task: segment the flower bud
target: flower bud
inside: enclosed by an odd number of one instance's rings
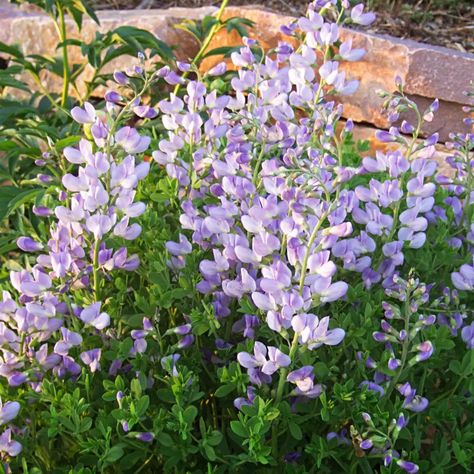
[[[189,347],[193,344],[194,340],[194,336],[190,334],[189,334],[185,336],[178,342],[177,348],[178,347],[180,349],[185,349]]]
[[[373,447],[373,443],[370,439],[366,439],[360,443],[360,448],[364,450],[368,450],[372,448]]]
[[[121,85],[123,85],[127,84],[129,80],[125,74],[123,72],[119,71],[115,71],[113,74],[114,81]]]
[[[136,436],[137,439],[143,442],[151,443],[154,439],[154,434],[150,432],[143,432],[141,433],[137,433]]]

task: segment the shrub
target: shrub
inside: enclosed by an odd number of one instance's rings
[[[473,422],[471,414],[474,332],[472,320],[474,183],[471,134],[453,136],[450,176],[442,175],[433,159],[437,135],[420,139],[423,122],[430,121],[438,106],[436,101],[422,113],[402,90],[384,97],[392,128],[376,133],[381,141],[398,143],[400,149],[363,157],[334,96],[353,93],[358,84],[338,69],[340,60],[359,60],[365,53],[338,39],[342,23],[370,24],[374,17],[357,4],[315,1],[306,15],[282,30],[300,41],[297,49],[284,42],[265,54],[256,42],[246,37],[242,48],[230,51],[235,73],[220,63],[202,78],[194,63],[146,71],[143,54],[131,69],[114,73],[116,88],[107,93],[103,109],[86,102],[70,111],[84,133],[77,147],[51,148],[50,161],[61,164],[61,179],[50,177],[48,183],[58,192],[35,206],[35,213],[45,220],[36,233],[18,239],[18,246],[26,252],[24,269],[12,271],[0,304],[2,344],[2,393],[1,422],[5,427],[0,444],[5,471],[44,472],[242,472],[253,466],[260,472],[468,472],[473,454]],[[161,79],[176,89],[152,108],[145,95]],[[410,109],[417,117],[414,123],[399,118]]]

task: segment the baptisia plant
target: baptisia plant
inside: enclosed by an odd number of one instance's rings
[[[123,118],[142,111],[140,90],[147,88],[151,79],[144,75],[140,65],[128,73],[140,85],[131,101],[119,104],[122,99],[116,96],[107,101],[106,110],[98,111],[87,101],[82,108],[76,107],[70,111],[75,121],[83,125],[88,138],[81,139],[77,147],[66,147],[60,160],[61,166],[66,172],[57,185],[59,189],[58,202],[54,207],[38,206],[34,212],[40,217],[51,219],[49,240],[41,242],[30,237],[20,237],[16,243],[23,251],[38,253],[33,266],[20,271],[11,271],[10,284],[17,293],[13,295],[4,290],[0,305],[2,342],[1,374],[13,388],[28,384],[35,391],[41,394],[43,377],[78,377],[82,370],[81,363],[92,373],[100,369],[101,354],[113,332],[108,331],[112,319],[106,310],[108,295],[104,283],[111,271],[134,271],[139,264],[139,256],[128,254],[126,242],[137,238],[142,228],[134,220],[145,212],[145,204],[135,200],[137,184],[148,174],[150,164],[137,158],[149,147],[150,137],[141,136],[133,127],[123,125]],[[22,449],[16,442],[10,440],[10,429],[2,437],[2,450],[13,457]],[[14,415],[5,417],[4,424],[15,417],[19,408],[18,402],[9,402],[1,409]]]
[[[365,52],[339,40],[340,25],[347,22],[370,24],[374,15],[362,11],[362,5],[352,8],[344,1],[340,9],[335,1],[310,4],[308,16],[283,29],[286,34],[302,37],[298,50],[283,41],[267,55],[261,55],[254,39],[244,39],[245,46],[230,56],[238,74],[231,80],[230,94],[220,94],[198,81],[188,81],[184,100],[172,95],[158,104],[169,136],[161,140],[152,157],[179,183],[182,202],[181,226],[183,230],[177,242],[167,243],[171,266],[179,272],[194,244],[207,253],[198,266],[202,277],[196,289],[209,298],[221,330],[215,344],[222,347],[221,337],[227,340],[231,332],[242,332],[247,339],[260,338],[241,343],[241,349],[253,348],[253,353],[242,350],[236,355],[240,365],[247,369],[250,382],[258,387],[274,384],[273,375],[277,376],[275,406],[279,407],[285,395],[313,398],[324,388],[313,383],[314,375],[302,356],[305,351],[315,352],[308,360],[317,360],[318,347],[340,345],[345,334],[342,328],[330,328],[327,304],[344,298],[348,288],[347,282],[337,280],[333,249],[351,235],[353,228],[347,217],[360,202],[355,192],[347,189],[347,183],[359,171],[343,164],[342,143],[353,126],[349,121],[342,131],[335,130],[343,109],[330,99],[332,94],[349,94],[357,88],[358,81],[348,79],[339,69],[339,60],[359,60]],[[273,423],[273,455],[278,457],[278,423]],[[218,66],[210,73],[225,72],[224,66]],[[247,391],[254,398],[255,390],[251,385]],[[267,341],[278,341],[278,347],[271,346]]]
[[[228,356],[237,344],[236,359],[247,372],[250,383],[246,388],[231,364],[221,372],[227,393],[236,387],[241,393],[233,404],[242,412],[231,430],[240,437],[250,436],[248,453],[253,462],[269,462],[269,446],[257,449],[251,441],[254,432],[250,426],[253,412],[261,413],[262,399],[271,394],[274,408],[285,414],[289,400],[294,410],[306,410],[298,403],[319,397],[327,405],[324,385],[315,381],[315,368],[323,346],[339,346],[346,332],[330,323],[329,310],[348,297],[347,279],[355,272],[367,290],[380,286],[393,296],[411,293],[400,274],[407,272],[407,260],[426,244],[429,228],[444,214],[439,202],[437,166],[433,160],[438,134],[421,139],[423,125],[431,120],[439,105],[437,99],[423,112],[404,94],[401,80],[397,78],[398,93],[383,95],[389,120],[394,124],[389,131],[376,132],[380,141],[397,145],[397,150],[379,152],[350,166],[344,151],[354,124],[350,121],[338,128],[343,109],[330,99],[333,94],[346,95],[356,90],[358,81],[350,80],[339,69],[340,60],[360,60],[365,52],[339,40],[340,25],[349,22],[369,25],[374,17],[359,5],[351,9],[345,2],[312,2],[307,16],[282,29],[285,34],[296,36],[301,42],[297,49],[284,42],[264,56],[255,41],[245,38],[244,47],[230,55],[236,73],[226,94],[208,88],[202,81],[188,81],[184,100],[173,95],[158,104],[168,133],[152,156],[178,184],[181,203],[179,242],[168,242],[169,264],[178,274],[187,271],[187,256],[201,249],[199,292],[211,303],[215,321],[207,327],[215,339],[217,352]],[[419,339],[418,331],[436,323],[434,314],[412,321],[417,309],[408,307],[401,318],[404,327],[396,329],[386,320],[382,322],[382,332],[373,333],[376,341],[386,343],[384,373],[376,372],[375,381],[363,381],[360,387],[364,398],[363,386],[390,399],[394,389],[404,397],[403,408],[422,411],[428,403],[408,382],[400,384],[414,365],[429,358],[435,349],[430,340]],[[398,430],[388,445],[378,439],[379,449],[391,452],[384,462],[388,467],[394,459],[401,469],[415,473],[417,465],[393,451],[396,439],[406,423],[394,423]],[[279,457],[279,437],[286,432],[277,419],[272,422],[272,459]],[[454,283],[469,291],[470,263],[453,274]],[[409,284],[427,300],[428,288],[417,289],[410,276]],[[209,74],[224,74],[227,68],[220,63]],[[372,441],[361,439],[357,446],[369,451]],[[399,118],[409,110],[415,117],[414,123]],[[202,319],[190,316],[195,328]],[[297,428],[287,425],[293,437]],[[182,82],[175,74],[171,81]]]
[[[114,87],[106,93],[104,106],[86,101],[70,111],[84,136],[51,146],[38,165],[57,163],[56,173],[39,177],[49,192],[32,208],[33,218],[16,242],[25,253],[23,269],[17,261],[5,286],[0,307],[2,400],[0,404],[0,454],[5,472],[190,472],[241,473],[253,467],[262,472],[456,472],[458,467],[469,470],[472,457],[473,350],[472,295],[473,135],[453,136],[452,174],[442,175],[434,160],[437,135],[422,137],[424,123],[431,120],[438,107],[437,100],[421,113],[397,79],[398,92],[384,95],[385,107],[393,127],[376,135],[389,145],[385,151],[369,152],[352,138],[353,122],[343,119],[339,98],[356,90],[359,82],[342,72],[341,61],[361,61],[365,52],[340,37],[342,25],[369,25],[375,17],[360,4],[318,0],[310,4],[307,16],[281,28],[295,46],[283,41],[266,54],[252,38],[244,38],[244,46],[229,50],[231,63],[221,62],[203,75],[194,61],[161,68],[153,75],[145,71],[145,55],[134,67],[114,73]],[[175,89],[156,105],[153,101],[157,80]],[[207,19],[200,31],[196,23],[186,25],[200,37],[214,26]],[[143,154],[152,148],[153,161]],[[403,119],[408,110],[415,119]]]

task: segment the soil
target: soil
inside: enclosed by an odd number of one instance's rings
[[[371,9],[377,13],[377,21],[367,30],[376,33],[388,34],[401,38],[405,38],[450,48],[463,52],[474,53],[474,0],[372,0]],[[115,8],[120,9],[186,7],[216,6],[220,5],[220,0],[94,0],[97,8]],[[265,7],[285,14],[297,16],[305,13],[308,0],[259,0],[231,0],[230,5],[255,5],[259,4]]]

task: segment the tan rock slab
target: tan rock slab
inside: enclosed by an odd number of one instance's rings
[[[97,12],[100,22],[100,27],[90,18],[84,17],[81,38],[85,41],[91,41],[97,31],[105,32],[123,25],[133,26],[149,31],[168,44],[176,47],[175,53],[179,59],[186,60],[193,57],[198,50],[198,44],[192,36],[174,27],[185,19],[198,20],[212,13],[216,10],[213,6],[193,9],[181,8],[172,8],[164,10],[138,10],[116,11],[110,10]],[[43,14],[30,10],[26,11],[0,4],[0,41],[10,44],[20,45],[22,50],[25,54],[36,54],[56,56],[61,53],[55,48],[59,41],[54,25],[50,18]],[[60,92],[62,79],[46,73],[42,79],[43,85],[53,92]],[[104,72],[108,72],[130,66],[135,58],[127,57],[122,57],[108,64]],[[86,60],[78,47],[70,47],[70,62],[82,64]],[[80,38],[76,25],[69,19],[67,24],[69,38]],[[87,66],[78,83],[91,78],[93,73],[93,67]]]

